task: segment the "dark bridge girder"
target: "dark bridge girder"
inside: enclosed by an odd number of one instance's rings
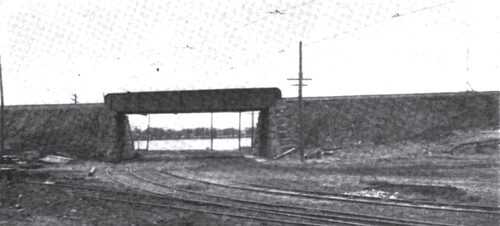
[[[174,91],[142,92],[110,93],[105,96],[105,104],[112,110],[120,113],[131,114],[170,113],[184,113],[207,112],[225,112],[248,111],[263,110],[267,109],[275,104],[277,100],[281,98],[281,91],[277,88],[251,88],[249,89],[224,89],[202,90]]]

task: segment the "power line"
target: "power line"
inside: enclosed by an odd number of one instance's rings
[[[225,34],[225,36],[229,36],[239,30],[248,26],[264,20],[269,18],[273,16],[283,16],[289,12],[305,6],[311,5],[317,1],[319,0],[310,0],[312,1],[307,1],[300,4],[295,5],[281,10],[276,9],[275,11],[277,11],[281,13],[276,13],[270,14],[267,11],[268,15],[265,16],[251,21],[239,26],[233,28],[229,33]],[[222,54],[226,57],[230,59],[234,58],[233,57],[223,53],[215,48],[208,48],[220,54]],[[230,70],[237,68],[233,65],[226,67],[230,69],[232,69]],[[279,29],[280,28],[278,28],[275,33],[276,34]]]
[[[245,24],[234,28],[232,33],[235,31],[248,26],[255,23],[268,18],[272,16],[280,15],[284,15],[285,14],[289,11],[294,10],[301,7],[309,5],[317,1],[318,0],[310,0],[312,1],[304,2],[304,3],[293,6],[290,7],[282,10],[277,10],[276,8],[275,12],[281,12],[279,13],[273,13],[265,16],[258,19],[256,19]]]
[[[397,13],[391,16],[386,19],[380,20],[370,24],[366,24],[361,26],[355,27],[354,29],[343,31],[328,37],[322,38],[303,45],[306,46],[314,45],[321,42],[331,40],[343,35],[349,34],[354,32],[360,30],[390,21],[390,20],[405,16],[412,14],[416,14],[420,12],[430,10],[459,1],[460,0],[452,0],[437,4],[420,8],[403,13]],[[317,0],[311,0],[297,5],[286,8],[281,10],[275,9],[281,13],[269,14],[269,10],[267,15],[262,17],[251,21],[240,26],[234,27],[231,32],[227,33],[226,36],[230,35],[239,30],[261,21],[277,16],[285,16],[291,11],[317,2]],[[226,67],[231,70],[237,68],[234,64]],[[221,54],[222,52],[212,47],[211,50]],[[233,58],[226,54],[223,55],[231,59]],[[309,20],[306,20],[305,23],[310,24]],[[281,51],[285,48],[279,48],[279,51]],[[285,44],[286,46],[290,46],[290,44]],[[279,28],[274,32],[277,33]]]
[[[443,2],[435,5],[423,7],[422,8],[406,12],[407,13],[400,13],[398,12],[390,17],[382,20],[380,20],[370,24],[366,24],[363,26],[358,26],[351,30],[349,30],[335,34],[331,36],[327,37],[314,41],[308,43],[307,46],[312,45],[325,41],[337,38],[337,37],[351,33],[358,30],[370,27],[383,23],[387,22],[391,20],[395,19],[412,14],[416,14],[420,12],[429,10],[456,2],[460,0],[450,0],[452,1]]]
[[[263,21],[272,17],[281,16],[286,16],[290,12],[299,8],[310,5],[311,5],[319,0],[311,0],[309,1],[305,1],[299,4],[295,5],[282,9],[275,9],[281,13],[276,13],[270,14],[269,11],[259,10],[258,12],[267,14],[267,15],[248,22],[238,26],[234,26],[230,28],[228,32],[223,35],[227,37],[230,36],[239,30],[261,21]],[[228,67],[223,66],[219,68],[226,68],[230,70],[233,70],[240,67],[242,64],[238,63],[237,65],[232,65],[229,60],[233,59],[233,56],[224,53],[220,50],[211,46],[202,49],[197,52],[207,51],[210,52],[215,52],[219,55],[221,55],[225,58],[230,59],[225,63],[229,65]],[[257,12],[254,11],[249,14],[254,16]],[[185,44],[182,48],[186,48]],[[243,63],[244,66],[248,63]],[[237,48],[240,45],[236,45]],[[305,22],[309,23],[308,20]],[[275,33],[279,30],[278,28]]]
[[[318,0],[312,0],[308,2],[305,2],[301,4],[294,6],[293,6],[289,8],[284,10],[286,12],[288,10],[293,10],[304,6],[309,5],[317,1]]]
[[[416,10],[410,11],[404,14],[400,14],[400,16],[404,16],[406,15],[413,14],[428,10],[442,6],[450,4],[459,1],[457,0],[453,0],[446,2],[442,2],[442,3],[426,7],[421,8]]]
[[[298,27],[301,25],[303,25],[302,34],[306,33],[308,26],[309,28],[310,22],[309,18],[305,18],[307,19],[301,21],[298,23],[296,23],[297,28]],[[317,0],[312,0],[314,1],[307,2],[290,8],[290,9],[294,9],[308,5],[308,12],[312,11],[311,10],[311,5]],[[282,42],[280,42],[286,46],[287,47],[289,47],[294,44],[291,42],[295,42],[295,40],[289,40],[287,44],[285,44]],[[287,24],[289,24],[296,19],[292,17],[288,17],[290,18]],[[279,48],[278,53],[283,53],[285,48]],[[303,35],[301,35],[300,39],[307,38],[307,36]],[[277,29],[275,33],[276,36],[276,34],[279,29]]]

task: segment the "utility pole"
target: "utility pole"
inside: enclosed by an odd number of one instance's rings
[[[239,122],[238,137],[238,151],[241,151],[241,110],[239,113]]]
[[[251,114],[252,119],[251,120],[251,125],[252,123],[251,130],[251,148],[253,151],[254,147],[254,111],[252,111]]]
[[[150,133],[150,115],[148,115],[148,121],[147,134],[146,147],[146,151],[149,151]]]
[[[302,63],[302,41],[300,41],[299,44],[299,78],[290,78],[287,80],[298,80],[299,84],[293,84],[293,86],[298,86],[298,124],[299,147],[300,157],[301,163],[305,161],[304,155],[305,157],[304,148],[304,129],[303,122],[302,95],[302,88],[307,85],[302,81],[307,80],[312,80],[309,78],[303,78]]]
[[[77,94],[72,94],[73,98],[70,99],[74,102],[74,104],[78,104],[78,98]]]
[[[214,137],[213,128],[213,112],[211,112],[211,120],[210,135],[210,150],[213,151],[213,141]]]
[[[4,97],[3,90],[4,92],[3,85],[2,71],[1,62],[1,57],[0,60],[0,157],[3,156],[4,152],[4,138],[5,140],[4,131],[4,107]]]

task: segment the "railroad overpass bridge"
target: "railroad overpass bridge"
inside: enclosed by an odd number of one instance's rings
[[[259,120],[257,124],[257,131],[256,142],[259,155],[264,156],[269,156],[269,125],[268,118],[269,110],[281,97],[281,91],[277,88],[252,88],[248,89],[223,89],[201,90],[169,91],[112,93],[105,95],[105,103],[109,109],[117,113],[116,120],[117,128],[125,128],[123,124],[127,123],[126,114],[149,114],[172,113],[198,113],[223,112],[260,111]],[[117,131],[117,144],[122,144],[124,149],[126,144],[126,134],[121,130]]]
[[[275,156],[295,146],[298,135],[296,127],[297,115],[297,98],[281,98],[281,92],[275,88],[263,89],[236,89],[122,93],[108,94],[105,98],[105,103],[85,104],[5,106],[6,149],[16,152],[36,150],[46,154],[56,154],[61,151],[82,159],[96,159],[108,161],[119,161],[131,157],[135,154],[131,140],[127,114],[209,112],[260,111],[257,129],[256,146],[261,156],[268,157]],[[415,140],[419,142],[426,140],[433,141],[443,135],[452,134],[456,131],[483,130],[496,130],[500,127],[499,118],[500,91],[480,92],[437,93],[323,97],[306,97],[303,104],[304,140],[307,146],[328,149],[332,147],[351,147],[360,143],[369,144],[381,144]]]

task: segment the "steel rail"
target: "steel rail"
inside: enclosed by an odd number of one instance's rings
[[[280,220],[268,218],[249,216],[244,215],[240,214],[229,213],[216,211],[206,210],[194,208],[181,207],[170,205],[161,204],[146,202],[133,201],[117,199],[97,197],[87,196],[82,196],[83,198],[101,200],[111,201],[116,202],[120,202],[137,205],[142,205],[154,207],[173,209],[184,211],[195,212],[206,214],[210,214],[240,218],[258,221],[265,222],[270,222],[283,224],[290,225],[296,225],[315,226],[322,224],[315,224],[295,222],[294,221]]]
[[[179,197],[175,197],[184,201],[195,202],[200,204],[213,205],[236,209],[240,209],[245,210],[258,212],[275,214],[283,216],[292,217],[309,220],[326,222],[330,224],[332,223],[350,225],[356,225],[363,226],[372,224],[365,224],[342,221],[343,220],[348,220],[363,221],[372,223],[375,221],[370,221],[362,219],[357,219],[350,217],[342,217],[326,216],[329,218],[325,218],[325,215],[312,214],[304,213],[289,211],[285,211],[273,209],[263,208],[262,207],[258,208],[250,207],[236,206],[218,203],[203,200],[195,199],[188,199]],[[149,180],[138,175],[132,171],[129,171],[131,175],[140,180],[158,186],[176,191],[181,191],[186,193],[193,194],[193,192],[189,192],[189,190],[177,188],[156,182]],[[211,197],[216,198],[225,199],[220,196],[213,196]],[[240,200],[240,203],[244,203],[249,204],[248,202],[242,202],[246,200]],[[195,191],[196,195],[201,195],[201,193]],[[390,222],[378,222],[381,223],[390,224]],[[401,225],[400,221],[399,223],[392,225]]]
[[[374,223],[374,220],[357,219],[350,217],[337,217],[317,214],[313,214],[300,212],[286,211],[259,207],[259,208],[248,207],[238,206],[230,206],[218,203],[200,200],[196,200],[197,202],[201,202],[205,204],[215,205],[247,210],[251,211],[255,211],[259,212],[276,214],[284,216],[292,217],[296,217],[302,219],[317,221],[321,221],[329,223],[339,223],[349,225],[366,225],[368,224],[353,223],[351,222],[341,221],[337,219],[348,220],[363,221],[365,222]],[[184,189],[180,189],[169,186],[146,179],[139,176],[136,173],[135,176],[136,178],[145,182],[151,183],[156,185],[174,190],[182,191],[186,193],[191,193]],[[377,222],[379,223],[392,224],[389,222]],[[398,224],[393,223],[393,225],[401,225],[401,223],[396,223]],[[187,199],[191,201],[195,199]],[[197,195],[201,195],[199,192]],[[219,196],[214,198],[220,198]],[[203,196],[208,196],[207,194]],[[251,203],[246,202],[247,204]]]
[[[285,211],[289,213],[300,214],[305,214],[309,216],[319,217],[326,218],[338,218],[340,217],[347,220],[360,220],[365,222],[376,223],[399,225],[451,225],[449,224],[438,223],[432,222],[411,220],[378,216],[336,211],[329,210],[316,208],[310,208],[298,206],[294,206],[282,204],[277,204],[265,202],[255,201],[230,197],[226,196],[216,195],[200,192],[170,186],[160,183],[143,178],[139,176],[131,170],[131,175],[139,179],[156,185],[162,187],[187,193],[192,194],[214,198],[228,200],[241,203],[272,207],[275,212],[276,208],[295,209],[306,211],[311,211],[320,212],[324,214],[316,214],[300,212]]]
[[[500,211],[491,211],[475,209],[470,209],[455,207],[439,206],[435,206],[423,204],[419,205],[417,204],[413,204],[410,202],[406,203],[402,203],[389,201],[377,201],[359,198],[349,198],[331,195],[322,195],[310,194],[298,192],[281,190],[277,189],[271,189],[257,188],[245,186],[240,186],[224,184],[203,180],[191,178],[163,171],[159,171],[163,174],[178,178],[197,182],[221,187],[237,189],[258,192],[272,194],[307,198],[314,199],[347,202],[360,203],[376,205],[382,205],[403,207],[423,209],[440,210],[444,211],[465,212],[479,213],[494,214],[500,214]]]
[[[192,208],[182,207],[157,203],[139,201],[125,200],[126,199],[109,198],[93,196],[81,195],[77,196],[88,199],[111,201],[137,205],[142,205],[160,208],[164,208],[173,209],[184,211],[197,212],[201,213],[219,215],[246,219],[264,222],[270,222],[291,225],[318,226],[323,224],[304,223],[300,222],[291,221],[260,217],[249,216],[238,214],[215,211]],[[92,186],[82,186],[62,184],[50,184],[34,182],[23,182],[26,183],[45,186],[56,187],[69,188],[82,190],[97,191],[109,193],[116,193],[126,195],[131,195],[147,197],[154,198],[159,198],[171,200],[180,200],[180,199],[166,195],[148,195],[137,193],[126,192],[114,190],[110,190],[105,188]],[[140,189],[140,190],[148,191],[144,189]],[[352,224],[346,224],[349,225],[354,225]]]
[[[221,206],[235,209],[235,207],[211,202],[201,201],[203,200],[188,199],[177,197],[170,194],[160,193],[136,186],[130,184],[119,180],[111,175],[110,170],[113,167],[108,167],[106,170],[106,175],[111,179],[116,182],[125,186],[155,194],[161,197],[187,202],[201,204],[216,206]],[[231,213],[227,213],[219,212],[212,211],[211,214],[231,216],[235,217],[244,216],[244,218],[249,219],[285,224],[302,225],[309,225],[313,226],[320,225],[324,224],[308,223],[299,222],[283,220],[268,218],[257,217],[253,217],[242,215],[235,215]],[[353,224],[346,222],[337,221],[333,223],[348,225],[354,225],[365,226],[362,224]],[[197,210],[201,212],[209,213],[204,210]],[[190,207],[185,210],[190,210]]]
[[[258,184],[245,182],[234,181],[230,181],[231,183],[235,183],[249,186],[259,188],[267,189],[284,191],[301,193],[317,195],[326,196],[336,196],[356,199],[379,200],[384,200],[383,198],[371,197],[363,197],[352,195],[316,191],[296,189],[278,187]],[[459,204],[454,203],[432,202],[422,201],[416,200],[390,199],[391,202],[428,205],[437,206],[454,207],[468,209],[478,209],[490,211],[500,211],[500,207],[498,206],[475,205]]]

